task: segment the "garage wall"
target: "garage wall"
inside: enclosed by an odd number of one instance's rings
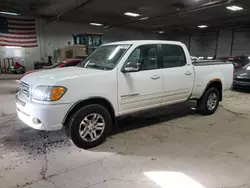
[[[233,43],[233,47],[232,50],[234,55],[250,55],[250,30],[248,29],[249,30],[243,29],[245,30],[235,30]]]
[[[220,56],[229,56],[231,52],[231,48],[232,36],[232,30],[222,30],[219,32],[218,45],[217,54],[218,58]]]
[[[205,56],[212,57],[215,55],[217,39],[217,33],[202,33],[204,34],[200,34],[192,36],[191,37],[190,43],[191,41],[190,48],[190,52],[192,55],[193,56],[198,56],[196,57]]]
[[[229,30],[219,30],[218,32],[206,33],[199,33],[192,35],[188,36],[182,35],[178,36],[166,37],[166,39],[177,40],[182,42],[188,46],[189,48],[190,53],[194,56],[196,56],[201,57],[201,56],[205,57],[217,55],[217,57],[224,56],[228,56],[233,55],[231,56],[245,55],[250,56],[250,29],[233,29]]]
[[[72,34],[79,34],[89,32],[96,32],[104,34],[104,41],[105,43],[109,42],[125,40],[129,40],[152,39],[158,39],[158,35],[153,33],[146,33],[139,30],[126,29],[122,28],[116,28],[104,30],[98,27],[82,24],[77,23],[61,22],[56,22],[48,24],[43,20],[38,20],[36,25],[37,29],[37,38],[39,47],[35,48],[17,49],[9,49],[3,48],[5,47],[0,48],[0,58],[2,56],[1,51],[4,51],[5,55],[4,56],[12,56],[16,54],[20,54],[20,57],[16,57],[29,69],[33,69],[34,65],[34,62],[38,61],[41,62],[43,61],[47,62],[48,56],[53,56],[54,49],[64,46],[69,42],[73,43]]]

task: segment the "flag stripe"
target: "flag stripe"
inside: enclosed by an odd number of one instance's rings
[[[5,17],[9,20],[16,21],[22,21],[31,22],[35,22],[35,19],[24,18],[18,17],[20,18],[14,17]]]
[[[20,23],[8,21],[9,25],[14,26],[28,26],[28,27],[33,26],[36,24],[34,23],[29,23],[31,22],[24,23]]]
[[[32,35],[37,33],[35,32],[19,32],[13,31],[15,32],[9,32],[9,34],[23,35]]]
[[[35,30],[35,28],[34,24],[29,26],[28,24],[28,26],[22,25],[18,25],[8,24],[9,28],[11,27],[12,28],[34,28]]]
[[[32,34],[33,35],[22,35],[8,34],[0,33],[0,37],[10,38],[25,39],[36,38],[36,35]]]
[[[20,44],[24,44],[37,43],[37,41],[36,40],[28,41],[15,41],[15,42],[7,40],[1,39],[0,38],[0,43],[11,43]]]
[[[33,41],[37,42],[37,39],[36,38],[26,39],[22,39],[8,38],[0,37],[0,40],[2,40],[10,42],[23,42],[28,41],[28,42],[32,41],[35,42]]]
[[[35,25],[35,22],[31,22],[27,21],[29,22],[25,21],[18,21],[8,20],[8,23],[11,24],[31,24]]]
[[[34,47],[38,47],[38,45],[36,44],[26,44],[28,45],[21,44],[23,45],[17,44],[10,44],[4,43],[0,43],[0,46],[10,46],[21,47],[30,48]]]
[[[9,26],[9,28],[8,26],[9,30],[17,30],[24,31],[28,31],[32,30],[35,31],[35,27],[22,28],[14,27]]]

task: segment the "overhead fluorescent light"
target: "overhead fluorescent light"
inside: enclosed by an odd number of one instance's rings
[[[162,31],[158,31],[159,34],[164,34],[164,31],[160,30]]]
[[[208,60],[210,60],[214,59],[214,57],[207,57]]]
[[[90,23],[90,25],[97,26],[103,26],[103,24],[99,23]]]
[[[130,12],[126,12],[125,14],[124,12],[124,15],[133,17],[137,17],[141,15],[139,14]]]
[[[13,15],[17,16],[15,15],[20,15],[20,13],[8,12],[0,11],[1,14]]]
[[[146,20],[150,18],[148,17],[143,17],[138,20]]]
[[[207,28],[209,26],[205,25],[200,25],[197,27],[202,28]]]
[[[239,11],[243,10],[243,8],[238,6],[229,6],[227,7],[226,8],[233,11]]]

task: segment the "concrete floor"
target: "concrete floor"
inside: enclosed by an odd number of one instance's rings
[[[198,115],[191,109],[193,104],[182,104],[149,112],[119,120],[119,130],[98,147],[87,151],[78,149],[69,142],[65,136],[64,131],[46,133],[34,130],[26,126],[17,119],[15,110],[14,97],[18,84],[16,81],[0,81],[0,188],[22,187],[29,188],[62,188],[66,187],[79,188],[103,188],[108,187],[121,188],[125,187],[160,188],[218,188],[222,187],[229,188],[245,188],[250,187],[250,100],[250,92],[225,92],[224,101],[215,115],[206,117]]]

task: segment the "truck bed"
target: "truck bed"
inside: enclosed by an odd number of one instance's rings
[[[200,98],[206,88],[208,83],[214,80],[219,80],[222,82],[223,90],[227,90],[231,88],[231,85],[233,81],[233,64],[230,62],[224,62],[213,60],[209,61],[199,61],[193,62],[194,72],[195,70],[195,75],[194,86],[192,94],[192,98]]]

